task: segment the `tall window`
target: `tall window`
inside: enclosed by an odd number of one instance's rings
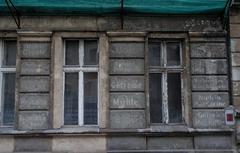
[[[181,41],[165,41],[154,39],[150,39],[149,42],[149,89],[150,111],[150,117],[151,123],[162,123],[166,124],[173,123],[182,123],[183,119],[182,118],[182,92],[181,87],[182,89],[182,83],[181,79],[183,69],[182,60],[182,46]]]
[[[17,45],[16,40],[0,40],[0,90],[0,105],[1,111],[0,109],[1,114],[0,118],[1,120],[0,125],[3,126],[12,126],[14,121],[15,98],[15,81],[16,63],[16,59]]]
[[[98,125],[98,40],[85,40],[65,40],[65,63],[63,69],[65,78],[64,87],[64,125]]]

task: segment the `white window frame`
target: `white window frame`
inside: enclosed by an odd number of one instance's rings
[[[6,44],[3,42],[10,40],[17,40],[15,39],[8,38],[4,39],[1,39],[0,37],[0,114],[1,112],[0,117],[1,117],[0,120],[0,126],[3,127],[13,127],[11,126],[7,126],[3,124],[3,118],[4,118],[3,114],[4,108],[3,109],[4,105],[3,103],[4,97],[4,93],[3,95],[4,90],[4,86],[3,75],[5,73],[16,73],[16,66],[5,66],[3,65],[4,55],[5,48],[4,44]]]
[[[99,41],[96,39],[84,39],[80,38],[82,39],[64,39],[63,48],[64,46],[63,61],[63,118],[62,116],[63,119],[62,124],[63,122],[63,126],[77,126],[75,125],[65,125],[64,122],[64,114],[65,114],[64,110],[64,106],[65,100],[64,102],[65,88],[65,73],[74,73],[78,72],[78,96],[78,126],[98,126],[99,124],[99,80],[99,59],[97,65],[84,65],[84,40],[96,40],[98,45],[98,49],[97,52],[99,57]],[[98,81],[97,90],[98,95],[97,108],[97,112],[98,116],[97,120],[97,124],[91,125],[85,125],[84,122],[84,72],[94,72],[98,74]],[[66,41],[68,41],[69,40],[78,40],[79,42],[79,65],[67,65],[65,64],[66,60],[65,61],[66,51]]]
[[[148,66],[149,72],[147,73],[156,74],[161,74],[162,80],[161,79],[162,89],[162,122],[160,123],[152,123],[150,118],[150,124],[153,125],[164,125],[168,124],[170,125],[177,124],[179,125],[184,124],[184,95],[183,91],[184,87],[183,82],[183,71],[185,70],[183,62],[183,43],[181,40],[175,39],[171,39],[151,38],[148,42],[148,43],[153,41],[150,40],[156,40],[156,44],[157,43],[161,44],[161,48],[160,59],[162,62],[160,66],[150,66],[150,62]],[[169,123],[169,114],[168,101],[167,74],[170,73],[180,73],[181,78],[181,97],[182,117],[182,122],[176,123]],[[179,43],[180,45],[180,62],[179,66],[167,66],[167,48],[166,44],[169,43]],[[150,110],[150,114],[151,114],[151,110],[149,109]],[[149,77],[148,80],[149,82]]]

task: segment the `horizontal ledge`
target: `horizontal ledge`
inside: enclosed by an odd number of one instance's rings
[[[222,149],[217,150],[212,150],[208,149],[210,150],[194,149],[195,150],[191,149],[177,149],[167,150],[161,149],[159,150],[111,150],[106,152],[109,153],[165,153],[167,152],[172,153],[172,152],[176,153],[189,152],[187,153],[203,152],[203,153],[208,152],[219,153],[219,151],[222,152],[232,152],[236,150],[233,150],[229,149],[231,150],[224,149],[226,150]]]
[[[192,37],[222,37],[226,36],[227,32],[225,31],[223,32],[189,32],[189,36]]]
[[[193,60],[197,60],[195,59],[200,60],[227,60],[227,57],[197,57],[191,56],[192,57],[189,59]]]
[[[18,35],[23,36],[40,36],[42,37],[47,36],[51,36],[52,34],[52,32],[50,31],[25,31],[19,30],[17,31]]]
[[[150,128],[144,129],[115,129],[117,130],[111,129],[107,129],[91,128],[87,128],[81,127],[77,128],[63,128],[57,129],[39,130],[35,130],[23,131],[15,130],[12,128],[6,128],[2,127],[1,129],[0,127],[0,135],[50,135],[48,136],[55,135],[75,135],[73,136],[82,135],[98,135],[100,136],[105,135],[109,135],[113,134],[114,135],[118,135],[120,134],[122,136],[131,134],[132,135],[152,136],[156,136],[160,135],[162,136],[167,135],[165,136],[171,135],[171,136],[180,134],[179,135],[183,134],[187,135],[188,134],[192,135],[197,134],[210,134],[214,133],[225,134],[230,134],[234,132],[234,129],[200,129],[186,128],[185,130],[179,131],[175,130],[173,131],[159,131],[151,132]]]
[[[122,36],[126,36],[131,37],[132,36],[133,37],[138,36],[142,36],[142,37],[146,36],[147,33],[145,32],[107,32],[107,35],[110,36],[114,37],[115,35],[115,37]]]

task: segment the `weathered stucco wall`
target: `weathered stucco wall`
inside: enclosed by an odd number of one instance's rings
[[[168,152],[174,153],[178,152],[187,153],[232,153],[236,150],[233,128],[225,125],[224,107],[229,106],[229,92],[227,58],[226,35],[219,16],[172,16],[152,17],[128,16],[124,18],[124,26],[122,30],[119,17],[39,16],[25,16],[21,18],[21,30],[16,31],[16,25],[11,17],[3,16],[0,20],[0,37],[6,37],[11,31],[17,37],[19,45],[17,58],[16,113],[16,122],[15,129],[6,129],[0,128],[0,135],[0,153],[11,152],[42,152],[65,153],[97,153],[110,152],[114,153],[123,152]],[[82,38],[81,34],[100,37],[100,41],[107,41],[101,46],[100,59],[100,78],[105,83],[101,86],[107,90],[102,91],[106,96],[100,98],[101,110],[100,116],[104,117],[99,124],[100,128],[61,128],[61,117],[56,117],[56,113],[61,115],[61,99],[57,96],[63,92],[54,90],[61,89],[62,85],[56,83],[62,77],[55,73],[59,68],[61,74],[61,46],[62,36],[67,37]],[[184,39],[186,55],[184,59],[188,71],[184,74],[186,87],[184,93],[186,99],[184,116],[187,124],[179,126],[164,125],[160,126],[150,126],[149,121],[149,113],[147,100],[146,61],[146,41],[149,34],[153,37],[176,38]],[[237,85],[239,80],[238,69],[238,34],[234,33],[232,41],[235,46],[233,52],[233,72],[235,103],[239,92]],[[129,100],[138,101],[130,104]],[[135,42],[130,44],[126,42]]]
[[[231,11],[230,24],[231,43],[231,49],[232,71],[232,75],[233,101],[235,107],[239,112],[240,108],[240,9],[239,4],[233,7]],[[236,133],[238,148],[238,152],[240,152],[239,148],[240,138],[240,129],[239,118],[237,118],[236,121]]]

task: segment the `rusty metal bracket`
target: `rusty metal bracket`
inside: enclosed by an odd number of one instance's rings
[[[5,1],[10,12],[19,30],[20,28],[21,30],[21,24],[20,20],[21,14],[20,13],[14,5],[11,0],[5,0]]]
[[[123,31],[124,23],[124,0],[121,0],[121,7],[120,14],[121,24],[121,28]]]

